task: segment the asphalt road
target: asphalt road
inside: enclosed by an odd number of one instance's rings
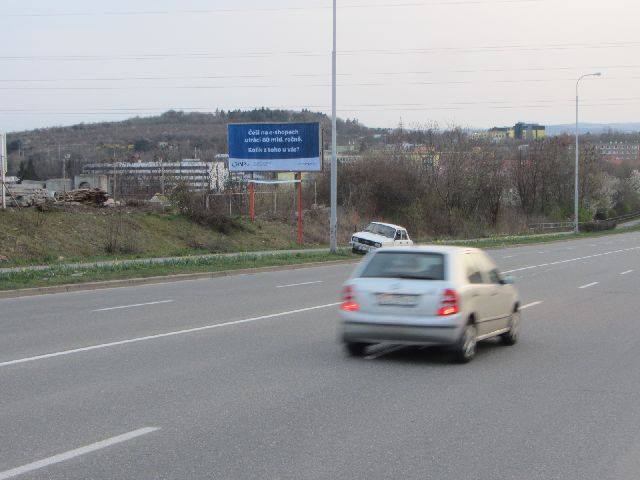
[[[526,307],[521,342],[513,347],[485,343],[471,365],[454,365],[440,352],[425,349],[376,347],[366,359],[347,359],[336,340],[336,305],[341,284],[353,266],[343,265],[166,284],[0,300],[0,478],[59,479],[460,479],[637,479],[640,471],[640,238],[640,236],[639,232],[621,235],[491,251],[498,264],[515,276]]]

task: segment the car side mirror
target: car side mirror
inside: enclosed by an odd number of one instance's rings
[[[501,284],[506,285],[512,285],[515,283],[514,278],[510,275],[504,275],[501,280]]]

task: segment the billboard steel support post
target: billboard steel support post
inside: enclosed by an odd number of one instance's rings
[[[330,250],[333,254],[337,252],[337,130],[337,111],[336,113],[337,99],[336,72],[337,68],[337,0],[333,0],[333,39],[332,62],[332,145],[331,168],[331,202],[330,225]]]
[[[249,184],[249,214],[251,222],[255,222],[255,190],[254,183],[252,182],[250,183]]]
[[[302,196],[302,174],[297,172],[296,176],[297,184],[297,241],[298,245],[303,245],[303,219]]]

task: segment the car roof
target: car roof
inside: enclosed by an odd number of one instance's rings
[[[424,244],[422,245],[406,246],[388,247],[384,247],[377,250],[377,252],[407,252],[430,253],[436,253],[450,255],[463,254],[467,253],[480,252],[481,250],[476,248],[444,245],[432,245]]]
[[[373,221],[369,223],[376,224],[386,226],[396,229],[400,229],[405,230],[405,228],[401,226],[383,222]]]

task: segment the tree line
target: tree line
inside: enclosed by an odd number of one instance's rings
[[[521,232],[534,222],[571,220],[573,215],[575,146],[573,136],[553,137],[528,143],[518,142],[495,143],[485,138],[473,136],[460,129],[446,131],[430,130],[410,132],[415,143],[407,143],[401,133],[397,131],[397,141],[383,149],[374,149],[362,155],[360,159],[341,164],[339,170],[338,197],[347,219],[356,228],[359,223],[377,219],[404,224],[417,234],[436,236],[479,236],[502,232]],[[607,218],[640,210],[640,172],[631,165],[613,165],[604,161],[593,144],[584,142],[581,148],[580,163],[580,221]],[[329,203],[329,172],[325,171],[319,176],[318,193],[325,204]]]

